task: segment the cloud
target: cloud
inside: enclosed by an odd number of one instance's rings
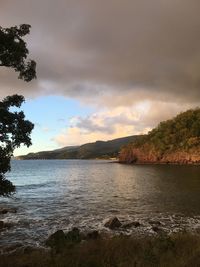
[[[7,0],[0,3],[1,26],[9,26],[22,23],[30,23],[32,27],[31,34],[27,39],[31,54],[38,64],[38,80],[29,84],[24,83],[16,79],[16,73],[4,69],[0,70],[1,83],[0,88],[0,96],[16,92],[21,93],[29,97],[35,97],[42,94],[57,94],[80,99],[94,104],[108,106],[131,105],[142,99],[151,100],[160,100],[164,99],[171,102],[196,103],[200,101],[200,77],[199,73],[200,65],[200,40],[199,36],[200,20],[199,12],[200,2],[195,0],[150,0],[126,0],[122,1],[116,0],[80,0],[76,1],[70,0],[61,0],[55,1],[51,0],[33,1],[21,0],[17,1]]]
[[[123,129],[119,127],[117,127],[115,132],[112,136],[106,133],[91,132],[87,132],[83,133],[83,132],[80,128],[76,127],[68,128],[60,134],[58,135],[53,139],[58,145],[63,146],[79,145],[87,143],[94,142],[98,140],[109,140],[114,139],[119,137],[123,137],[129,135],[131,135],[132,131],[132,126],[125,126],[127,127],[123,127]]]
[[[71,123],[70,127],[63,129],[61,133],[54,137],[53,140],[55,142],[60,146],[75,145],[80,145],[85,143],[94,142],[97,140],[104,140],[104,141],[112,139],[131,135],[144,134],[151,130],[154,127],[162,120],[166,120],[171,118],[175,114],[182,111],[186,108],[189,108],[189,105],[185,106],[179,105],[175,103],[171,103],[143,101],[133,105],[130,107],[117,107],[109,109],[102,110],[88,116],[84,117],[79,116],[71,118],[70,123]]]
[[[0,0],[0,25],[7,27],[24,23],[30,23],[32,27],[30,35],[26,38],[31,58],[37,61],[37,73],[38,79],[29,83],[18,80],[15,71],[4,68],[0,68],[0,98],[12,93],[19,93],[28,98],[33,98],[43,95],[61,95],[68,98],[76,98],[86,105],[95,105],[96,113],[86,117],[78,116],[71,121],[71,127],[65,129],[53,139],[61,145],[78,144],[91,141],[112,139],[123,136],[146,132],[153,127],[160,121],[167,119],[181,111],[200,105],[200,39],[199,35],[200,23],[200,1],[194,0],[100,0],[29,0]]]

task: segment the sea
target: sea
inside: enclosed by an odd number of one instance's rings
[[[67,231],[76,226],[83,232],[95,230],[112,234],[156,235],[154,224],[159,226],[164,233],[169,234],[174,232],[191,231],[199,231],[200,227],[200,166],[192,165],[187,166],[181,165],[129,165],[121,164],[108,160],[11,160],[11,172],[6,175],[16,186],[16,193],[10,198],[0,197],[0,207],[17,208],[17,213],[0,214],[0,219],[11,226],[0,231],[0,246],[13,245],[22,243],[27,245],[40,246],[44,243],[48,236],[58,230]],[[140,227],[121,228],[113,231],[104,227],[106,220],[115,216],[124,224],[131,222],[140,222]]]

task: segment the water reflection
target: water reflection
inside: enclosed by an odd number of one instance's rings
[[[11,199],[1,199],[1,205],[9,205],[18,207],[18,213],[7,215],[0,219],[6,220],[16,223],[9,231],[1,233],[0,243],[4,243],[7,240],[25,240],[28,242],[37,242],[41,239],[46,237],[48,233],[61,228],[67,229],[75,224],[83,228],[91,227],[103,229],[103,220],[113,215],[117,215],[122,221],[134,219],[140,220],[143,224],[142,231],[149,229],[148,221],[153,218],[161,220],[167,229],[171,229],[175,227],[198,225],[200,212],[200,166],[150,165],[124,165],[103,161],[56,160],[54,161],[12,161],[12,171],[8,176],[17,186],[17,193],[15,197]]]

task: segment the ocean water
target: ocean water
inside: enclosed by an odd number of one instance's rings
[[[11,198],[0,198],[0,207],[16,207],[18,210],[16,214],[11,213],[0,216],[0,220],[11,223],[12,227],[8,229],[5,229],[0,232],[0,246],[8,245],[18,243],[37,245],[41,245],[49,235],[59,229],[67,230],[74,226],[78,227],[83,231],[88,231],[93,229],[97,229],[101,231],[110,231],[104,227],[105,220],[113,216],[117,216],[123,223],[127,223],[131,221],[139,221],[142,225],[136,229],[134,227],[130,229],[116,231],[115,235],[124,230],[126,234],[136,233],[141,234],[155,234],[152,228],[151,221],[159,221],[163,230],[167,233],[188,230],[198,231],[200,227],[200,166],[152,165],[124,165],[104,160],[31,160],[29,161],[12,161],[12,171],[8,174],[8,178],[16,185],[17,191],[15,195]]]

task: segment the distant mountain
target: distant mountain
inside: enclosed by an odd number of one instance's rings
[[[156,128],[151,131],[146,135],[141,137],[135,142],[131,144],[125,145],[120,152],[119,157],[119,162],[130,163],[170,163],[187,164],[200,163],[200,108],[197,108],[192,110],[192,109],[185,112],[181,113],[174,118],[160,123]]]
[[[16,158],[21,160],[38,159],[90,159],[101,158],[103,159],[117,157],[121,147],[129,143],[134,142],[138,139],[139,136],[127,136],[129,137],[125,137],[112,140],[108,141],[97,141],[93,143],[89,143],[79,146],[70,146],[59,149],[58,149],[51,151],[45,151],[34,153],[30,153],[26,155],[19,156]]]

